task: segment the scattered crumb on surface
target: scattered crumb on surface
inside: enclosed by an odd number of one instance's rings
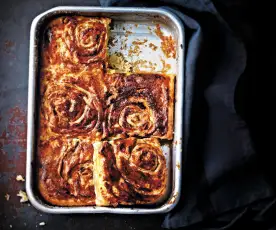
[[[146,60],[138,60],[134,62],[133,65],[133,72],[140,72],[141,70],[141,68],[146,67],[144,66],[148,63],[147,62]]]
[[[138,24],[135,24],[136,29],[138,26]]]
[[[44,226],[45,224],[45,222],[40,222],[39,224],[40,226]]]
[[[18,194],[16,195],[20,197],[21,197],[20,202],[21,203],[29,201],[28,200],[28,198],[26,192],[25,192],[21,190],[20,190]]]
[[[179,161],[176,165],[176,166],[180,171],[180,164]]]
[[[137,56],[143,51],[141,51],[139,46],[137,45],[132,46],[134,47],[130,47],[130,49],[128,51],[128,56]]]
[[[133,45],[141,45],[145,44],[148,40],[147,39],[143,39],[143,40],[138,39],[132,42]]]
[[[114,37],[110,37],[108,43],[108,44],[110,47],[114,47],[117,41],[118,40]]]
[[[157,63],[154,63],[150,61],[142,60],[138,60],[132,63],[133,68],[133,72],[138,72],[145,71],[146,68],[148,70],[146,71],[155,72],[157,65]]]
[[[128,29],[125,34],[126,37],[133,33],[134,32],[129,31]]]
[[[122,53],[117,53],[117,52],[115,53],[110,55],[109,58],[109,65],[110,65],[112,69],[117,70],[123,72],[130,72],[131,70],[131,66],[129,62],[125,59]]]
[[[172,143],[175,145],[179,144],[180,143],[180,139],[179,141],[177,140],[176,140]]]
[[[157,36],[161,39],[161,48],[166,57],[168,58],[173,57],[171,58],[176,58],[176,47],[175,42],[171,35],[169,36],[164,36],[163,32],[161,31],[160,24],[157,24],[156,27],[155,32]]]
[[[11,195],[7,194],[6,193],[5,198],[8,202],[10,198],[10,196]]]
[[[167,71],[171,69],[171,65],[166,63],[164,59],[161,59],[162,64],[162,68],[161,72],[164,73],[169,72]]]
[[[168,203],[171,204],[173,204],[175,202],[178,195],[178,191],[177,194],[176,192]]]
[[[162,42],[161,44],[161,48],[166,56],[168,58],[173,57],[171,58],[176,58],[176,53],[175,42],[171,35],[170,36],[166,36]]]
[[[149,46],[152,50],[156,51],[158,47],[152,43],[150,43]]]
[[[9,48],[15,45],[15,43],[9,40],[6,40],[5,43],[5,47]]]
[[[124,42],[120,48],[120,50],[126,50],[127,48],[127,44],[125,43]]]
[[[126,50],[127,48],[127,43],[128,39],[129,38],[125,37],[126,38],[122,37],[118,40],[121,40],[121,45],[120,50]]]
[[[22,175],[17,175],[16,178],[17,181],[23,181],[24,183],[25,180]]]

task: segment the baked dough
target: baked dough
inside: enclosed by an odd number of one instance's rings
[[[155,204],[165,198],[167,187],[167,180],[168,174],[166,165],[166,161],[158,140],[154,138],[137,139],[133,138],[127,138],[129,139],[99,142],[94,144],[95,153],[93,157],[94,161],[94,175],[96,199],[96,206],[116,206],[119,204],[123,205],[146,204]]]
[[[174,77],[161,74],[142,73],[129,75],[121,74],[110,74],[106,75],[106,81],[109,86],[109,96],[107,99],[107,125],[109,135],[115,138],[136,137],[153,137],[171,140],[173,137],[173,121],[174,99]]]
[[[52,204],[60,206],[76,206],[95,205],[95,194],[93,174],[93,152],[94,154],[93,146],[88,140],[80,140],[77,138],[72,139],[62,138],[51,140],[39,144],[39,163],[40,167],[38,180],[39,188],[41,194],[45,200]]]
[[[107,53],[108,34],[110,19],[106,18],[93,18],[78,16],[66,16],[64,17],[60,17],[52,21],[45,31],[44,38],[44,63],[49,64],[57,64],[61,63],[68,64],[87,64],[100,61],[106,61]]]
[[[109,24],[111,20],[107,18],[93,18],[78,16],[66,16],[54,19],[46,28],[42,44],[40,80],[40,102],[38,158],[39,163],[38,176],[38,185],[41,195],[48,203],[58,206],[107,206],[155,204],[165,199],[168,186],[168,171],[165,158],[158,139],[172,140],[173,134],[174,77],[161,74],[148,73],[126,74],[108,73],[107,64],[107,48]]]
[[[93,64],[92,67],[84,69],[84,70],[71,73],[64,71],[60,71],[59,78],[49,73],[42,79],[41,88],[42,102],[41,100],[40,133],[41,140],[46,140],[50,137],[62,135],[64,137],[88,137],[94,140],[99,140],[105,137],[103,128],[104,114],[103,102],[106,88],[102,80],[104,75],[102,65],[98,64]]]

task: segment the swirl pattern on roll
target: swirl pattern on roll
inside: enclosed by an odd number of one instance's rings
[[[162,151],[158,140],[154,138],[137,139],[131,138],[121,140],[116,140],[108,142],[104,142],[95,147],[94,163],[95,171],[95,182],[96,204],[100,206],[107,206],[111,205],[116,206],[119,204],[125,205],[138,204],[152,204],[164,199],[167,189],[167,178],[168,174],[166,165],[166,161]]]
[[[67,62],[76,64],[80,63],[85,64],[91,63],[99,61],[105,61],[107,53],[108,28],[111,19],[103,18],[92,18],[76,16],[65,16],[52,21],[48,27],[45,31],[44,40],[44,45],[47,55],[44,56],[44,62],[53,64],[62,62],[66,63]]]
[[[172,139],[173,121],[173,104],[174,82],[172,78],[159,74],[134,74],[127,76],[120,74],[107,76],[105,80],[109,83],[110,91],[107,97],[106,124],[110,135],[120,138],[128,136],[139,137],[157,137],[163,139]]]
[[[42,122],[48,131],[49,134],[62,134],[68,136],[88,136],[95,139],[99,139],[102,138],[103,132],[103,107],[101,95],[104,92],[100,92],[101,84],[97,79],[93,81],[93,77],[90,71],[87,73],[81,73],[80,76],[74,77],[67,74],[56,82],[52,81],[44,84],[45,90],[43,93],[41,113],[42,121],[44,118],[44,123]]]
[[[173,133],[174,76],[150,73],[130,74],[120,74],[108,72],[107,46],[109,25],[111,20],[107,18],[95,18],[79,16],[64,16],[53,19],[46,28],[43,39],[41,53],[40,87],[38,161],[39,159],[38,180],[39,190],[43,198],[50,204],[60,206],[82,206],[86,205],[107,206],[153,204],[160,204],[166,197],[168,189],[168,171],[164,154],[159,143],[159,139],[172,140]]]
[[[40,145],[40,158],[41,166],[39,176],[39,185],[41,194],[47,201],[60,206],[70,206],[91,205],[95,205],[95,197],[93,175],[93,154],[94,152],[93,145],[86,141],[75,138],[76,139],[58,139],[48,142],[46,142]]]

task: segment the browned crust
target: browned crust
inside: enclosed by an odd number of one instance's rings
[[[110,137],[117,139],[117,138],[136,137],[153,137],[171,140],[173,137],[173,121],[174,99],[174,76],[156,73],[140,73],[127,75],[120,73],[108,74],[104,77],[108,86],[107,109],[105,113],[106,117],[106,125]]]
[[[50,23],[45,31],[44,40],[44,44],[43,46],[45,55],[43,55],[43,61],[47,64],[57,64],[64,63],[68,65],[84,64],[88,64],[101,61],[106,62],[107,54],[108,32],[111,20],[107,18],[93,18],[78,16],[63,16],[65,17],[60,17],[54,20]]]
[[[39,145],[38,152],[39,150],[39,161],[41,166],[39,169],[38,187],[41,195],[49,203],[60,206],[72,206],[95,205],[95,198],[93,174],[93,146],[87,141],[82,141],[78,139],[63,139],[59,138]]]
[[[168,130],[166,136],[165,136],[161,139],[166,139],[171,140],[173,139],[174,121],[174,109],[175,93],[174,89],[175,83],[175,77],[173,76],[167,76],[169,79],[169,94],[168,111]]]
[[[110,206],[144,204],[154,204],[164,199],[167,188],[167,180],[168,174],[165,161],[158,138],[171,140],[173,135],[174,87],[174,76],[153,73],[121,74],[106,74],[108,30],[110,19],[106,18],[91,18],[78,16],[56,18],[52,21],[47,28],[42,49],[42,62],[40,91],[41,99],[39,129],[40,140],[38,148],[39,164],[38,188],[43,198],[49,203],[59,206]],[[153,129],[148,133],[144,130],[123,130],[113,133],[108,124],[109,107],[111,100],[117,100],[120,93],[131,88],[135,95],[128,95],[135,98],[139,91],[144,98],[152,98],[144,104],[154,111],[155,115],[153,124],[162,129]],[[153,174],[146,179],[136,180],[139,169],[133,167],[121,156],[131,156],[131,151],[124,155],[119,147],[123,142],[132,149],[137,145],[151,146],[157,152],[163,167],[158,179]],[[106,167],[105,161],[108,157],[112,158],[121,182],[114,187],[118,191],[118,196],[110,196],[110,186],[104,195],[99,189],[107,189],[105,182],[109,182],[111,187],[116,185],[106,179],[112,174]],[[111,155],[100,155],[103,146],[108,144],[112,149]],[[131,173],[133,183],[123,174],[126,167]],[[138,118],[131,115],[128,119],[135,123]],[[166,120],[166,124],[160,125],[157,118]],[[153,162],[149,161],[142,167],[150,167]],[[144,192],[139,189],[144,186],[149,186]],[[104,141],[110,137],[112,141]],[[115,140],[118,138],[126,138],[122,140]],[[149,116],[153,113],[149,110]],[[64,156],[63,151],[67,152]]]
[[[47,188],[43,182],[39,181],[38,184],[40,193],[45,201],[53,205],[60,206],[65,206],[69,207],[78,206],[96,206],[95,199],[81,199],[83,200],[76,198],[59,198],[52,196],[49,195]]]
[[[45,72],[47,71],[42,72],[41,93],[40,124],[40,136],[41,140],[46,140],[57,137],[61,135],[65,137],[70,137],[89,138],[93,140],[99,140],[105,137],[103,126],[104,116],[104,98],[106,91],[106,87],[103,81],[104,75],[103,68],[100,63],[96,63],[81,70],[72,71],[67,69],[60,70],[56,76],[53,72],[55,71]]]
[[[95,149],[94,161],[95,173],[95,182],[96,204],[98,206],[113,206],[115,207],[120,204],[123,205],[146,204],[155,204],[161,201],[165,198],[167,190],[167,185],[168,171],[166,165],[166,161],[159,143],[158,139],[152,138],[139,139],[131,138],[121,140],[116,140],[108,142],[97,142]]]

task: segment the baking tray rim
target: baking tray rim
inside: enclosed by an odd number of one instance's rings
[[[39,24],[42,21],[48,16],[54,13],[74,12],[79,13],[123,13],[158,14],[168,17],[174,24],[178,31],[178,38],[181,47],[177,49],[184,49],[184,26],[178,17],[169,10],[162,8],[127,7],[101,7],[79,6],[59,6],[50,9],[40,14],[33,19],[30,31],[29,70],[28,103],[27,126],[27,141],[26,184],[26,190],[30,203],[37,209],[43,212],[53,214],[91,213],[105,213],[128,214],[149,214],[166,213],[172,210],[176,205],[180,198],[181,187],[182,155],[182,133],[183,135],[182,125],[184,113],[183,111],[184,105],[184,52],[178,52],[178,68],[176,89],[177,91],[174,113],[174,138],[172,148],[172,154],[176,155],[172,159],[172,169],[173,173],[171,181],[173,184],[170,198],[162,206],[154,208],[140,208],[132,207],[120,208],[91,206],[73,207],[61,207],[55,206],[51,207],[40,202],[36,197],[32,184],[33,183],[32,176],[33,167],[32,163],[35,150],[34,144],[35,136],[35,121],[36,105],[35,101],[36,97],[35,90],[36,92],[37,62],[37,46],[36,35]],[[179,109],[177,110],[176,104],[178,104]],[[179,120],[175,120],[178,116]]]

